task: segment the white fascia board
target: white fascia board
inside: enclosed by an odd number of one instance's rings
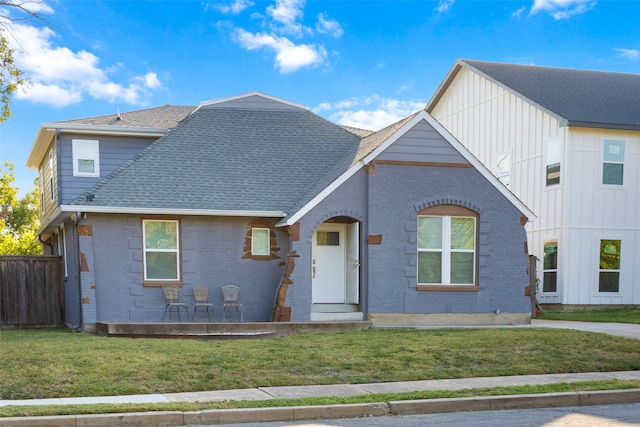
[[[101,135],[125,135],[148,136],[161,136],[167,133],[168,129],[159,127],[129,127],[106,125],[67,124],[61,123],[47,123],[42,125],[42,129],[55,131],[58,130],[62,133],[96,134]]]
[[[361,160],[351,167],[305,205],[285,221],[280,221],[274,225],[278,227],[288,226],[294,224],[311,210],[352,176],[365,165]]]
[[[107,206],[74,205],[62,205],[58,208],[63,212],[103,213],[110,214],[131,214],[154,215],[169,215],[192,216],[229,216],[252,217],[254,216],[280,218],[285,217],[287,214],[281,211],[259,211],[237,210],[176,209],[146,208],[115,207]]]

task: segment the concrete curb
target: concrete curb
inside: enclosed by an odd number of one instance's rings
[[[550,407],[586,406],[609,404],[640,403],[640,388],[636,389],[559,393],[474,397],[466,398],[436,399],[337,405],[211,410],[185,412],[175,411],[154,412],[41,417],[0,418],[0,427],[147,427],[151,426],[162,427],[204,424],[225,424],[282,421],[295,421],[319,419],[349,418],[392,415],[403,415],[517,409],[525,409]]]

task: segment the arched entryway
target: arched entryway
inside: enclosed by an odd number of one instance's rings
[[[311,275],[312,279],[312,301],[311,320],[325,321],[336,320],[362,320],[363,316],[360,307],[360,223],[355,219],[348,217],[335,217],[319,225],[314,233],[312,243]]]

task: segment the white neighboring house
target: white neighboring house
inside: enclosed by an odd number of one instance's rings
[[[482,162],[530,208],[538,215],[538,221],[527,224],[529,251],[540,259],[538,275],[540,282],[538,299],[541,303],[571,305],[640,305],[640,75],[519,65],[458,59],[425,108]]]

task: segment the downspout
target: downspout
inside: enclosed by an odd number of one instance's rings
[[[49,246],[50,248],[50,255],[54,255],[54,249],[53,244],[50,243],[50,242],[42,240],[42,237],[39,233],[38,235],[38,240],[42,245]],[[50,238],[49,241],[51,240]]]
[[[77,277],[78,291],[79,300],[78,298],[79,315],[80,323],[72,329],[77,332],[81,332],[84,323],[83,316],[82,292],[81,273],[80,250],[80,245],[78,229],[79,224],[81,216],[81,212],[76,212],[73,221],[73,231],[76,250],[77,268]]]

